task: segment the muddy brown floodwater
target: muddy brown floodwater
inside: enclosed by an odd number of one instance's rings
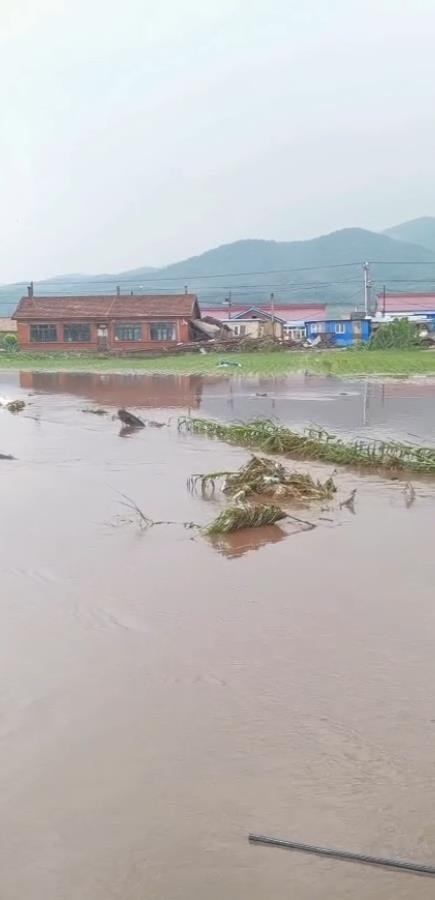
[[[403,482],[345,472],[337,473],[338,497],[329,510],[304,511],[318,528],[298,535],[285,525],[216,545],[182,526],[157,527],[143,533],[121,495],[131,497],[151,518],[208,523],[221,501],[207,501],[186,491],[186,479],[193,472],[238,466],[248,457],[246,451],[167,428],[147,428],[123,438],[112,414],[122,403],[141,416],[165,422],[179,413],[231,416],[275,414],[287,421],[321,423],[346,433],[414,433],[434,441],[435,387],[299,379],[276,383],[164,378],[25,374],[0,376],[0,396],[29,403],[20,415],[0,410],[0,452],[14,454],[16,461],[0,461],[1,504],[0,690],[1,900],[263,900],[274,897],[333,900],[428,900],[434,896],[434,880],[249,845],[248,831],[375,854],[435,864],[435,563],[434,550],[435,481],[415,480],[416,500],[409,506]],[[355,514],[337,504],[357,487]],[[108,410],[106,416],[85,415],[81,410],[98,405]],[[332,467],[309,467],[323,477]]]

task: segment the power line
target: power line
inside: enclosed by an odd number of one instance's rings
[[[280,269],[267,269],[250,271],[215,273],[203,273],[185,272],[178,275],[154,276],[150,273],[125,279],[124,273],[117,273],[106,278],[91,277],[82,279],[70,279],[63,277],[36,281],[35,285],[49,287],[59,285],[91,285],[117,284],[117,282],[127,285],[173,281],[221,279],[268,275],[269,274],[286,274],[296,272],[303,272],[358,267],[362,265],[361,260],[343,263],[325,263],[320,265],[300,267],[291,267]],[[369,260],[369,265],[380,265],[405,266],[409,265],[422,266],[435,266],[435,260]],[[28,285],[28,281],[22,281],[0,286],[0,291]]]
[[[400,260],[392,260],[388,261],[382,260],[370,260],[370,265],[426,265],[435,265],[435,260],[430,260],[426,261],[420,260],[414,260],[408,261]]]
[[[65,278],[41,280],[34,283],[40,286],[53,286],[57,284],[77,285],[94,284],[110,284],[114,283],[131,284],[151,283],[171,281],[198,280],[218,278],[219,279],[255,276],[271,274],[284,274],[294,272],[315,271],[353,267],[359,267],[362,263],[356,262],[325,264],[313,266],[277,269],[271,269],[236,272],[214,273],[184,273],[174,276],[153,276],[149,274],[132,278],[124,278],[123,273],[118,273],[103,279],[94,278],[90,275],[88,279],[71,279]],[[27,282],[16,282],[5,287],[15,287],[29,284]]]

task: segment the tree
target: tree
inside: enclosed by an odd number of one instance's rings
[[[381,325],[374,333],[369,344],[369,349],[406,349],[418,346],[420,345],[420,338],[419,334],[421,326],[408,320],[407,318],[399,319],[395,318],[391,323]]]

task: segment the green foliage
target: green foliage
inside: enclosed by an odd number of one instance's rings
[[[302,433],[295,432],[271,420],[258,419],[247,423],[234,423],[226,424],[206,419],[186,417],[179,419],[179,428],[197,434],[201,434],[244,446],[260,449],[269,453],[285,454],[293,458],[319,460],[337,464],[421,472],[435,474],[435,449],[396,442],[361,440],[348,443],[321,429],[307,429]]]
[[[210,536],[222,534],[228,534],[243,529],[261,527],[272,525],[286,517],[286,513],[279,507],[272,504],[268,505],[258,505],[247,503],[229,507],[222,512],[204,529],[204,533]]]
[[[400,319],[395,319],[390,323],[382,325],[378,328],[371,339],[369,347],[374,350],[399,349],[408,349],[418,346],[420,342],[419,333],[421,328],[418,324],[411,322],[405,318]]]
[[[16,335],[11,333],[12,334],[5,334],[1,340],[1,347],[9,352],[12,352],[18,349],[18,340]]]

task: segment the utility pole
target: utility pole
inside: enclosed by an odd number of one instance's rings
[[[370,278],[370,273],[369,264],[366,260],[363,265],[364,281],[364,309],[366,318],[369,314],[370,306],[370,297],[372,282]]]
[[[274,339],[275,335],[275,330],[274,326],[275,322],[274,307],[274,294],[273,291],[270,295],[270,306],[271,312],[272,332],[272,336]]]

